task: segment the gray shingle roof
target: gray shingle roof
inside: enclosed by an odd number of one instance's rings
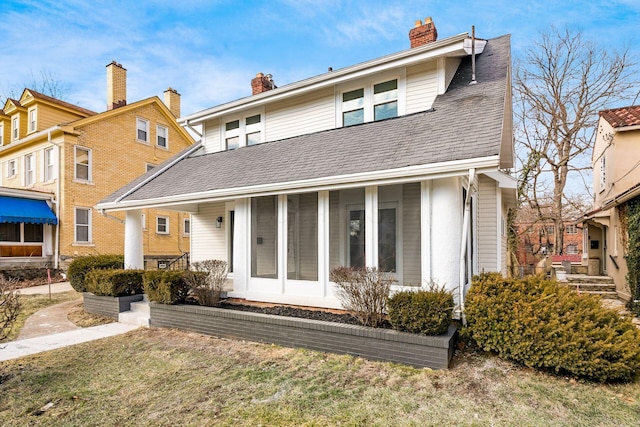
[[[282,183],[327,177],[388,170],[397,168],[500,155],[500,150],[510,58],[510,36],[503,36],[488,41],[483,53],[476,58],[476,85],[469,85],[471,78],[471,62],[469,57],[463,60],[446,93],[437,97],[431,110],[376,122],[318,132],[234,150],[186,157],[125,197],[125,201],[143,200],[264,184]],[[101,203],[113,202],[155,172],[152,171],[104,199]]]

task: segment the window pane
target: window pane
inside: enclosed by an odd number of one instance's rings
[[[24,223],[24,242],[43,242],[43,224],[28,224]]]
[[[318,281],[318,275],[318,193],[306,193],[298,195],[288,195],[287,202],[288,218],[287,223],[288,227],[287,240],[287,267],[288,271],[287,278],[291,280],[305,280]]]
[[[251,145],[255,145],[260,143],[260,132],[253,132],[255,133],[250,133],[246,135],[246,145],[250,146]]]
[[[365,213],[364,209],[355,209],[349,211],[348,233],[349,233],[349,266],[360,268],[365,266]]]
[[[343,95],[343,102],[346,103],[349,101],[355,101],[357,106],[362,106],[364,95],[364,89],[358,89],[349,92],[345,92]]]
[[[364,215],[364,188],[329,191],[329,266],[330,270],[338,266],[364,266]]]
[[[396,208],[391,208],[389,209],[379,209],[378,214],[378,263],[380,271],[391,272],[397,272],[396,259],[396,241]]]
[[[76,225],[76,241],[81,242],[89,242],[89,216],[90,210],[86,209],[76,209],[75,213]]]
[[[239,129],[239,120],[237,120],[230,122],[226,123],[225,129],[228,131],[236,129]]]
[[[397,80],[390,81],[374,85],[374,102],[375,104],[398,98],[397,97]]]
[[[270,278],[277,278],[277,254],[278,250],[277,239],[277,196],[260,197],[252,198],[251,213],[252,220],[251,241],[251,273],[252,277]]]
[[[239,136],[235,136],[237,137],[231,137],[226,139],[226,146],[227,150],[237,149],[239,146]]]
[[[374,120],[380,120],[388,118],[397,117],[397,101],[393,101],[388,103],[376,105],[374,107]]]
[[[89,153],[87,150],[76,148],[76,178],[83,180],[89,180]]]
[[[157,144],[158,146],[166,148],[167,146],[167,134],[168,132],[166,127],[161,126],[157,126]]]
[[[362,109],[343,113],[343,126],[349,126],[364,123],[364,111],[365,110]]]
[[[250,125],[259,123],[261,122],[261,118],[260,115],[255,115],[246,118],[246,125]]]
[[[0,223],[0,241],[5,242],[20,242],[20,224],[16,223]]]

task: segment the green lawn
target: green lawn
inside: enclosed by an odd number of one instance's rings
[[[521,425],[612,426],[637,425],[640,418],[640,383],[613,385],[585,383],[517,367],[494,358],[465,353],[457,356],[452,370],[437,371],[366,361],[361,359],[231,340],[217,339],[189,333],[151,328],[7,362],[0,362],[0,419],[5,426],[41,425],[60,426],[174,426],[178,425],[281,426],[376,426]],[[48,404],[48,410],[39,411]]]

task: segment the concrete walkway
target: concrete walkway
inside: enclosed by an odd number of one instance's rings
[[[28,318],[20,332],[18,339],[14,341],[0,344],[0,361],[5,361],[59,348],[126,333],[139,327],[120,323],[113,323],[86,328],[79,328],[67,319],[67,313],[72,306],[78,303],[77,299],[48,307],[38,311]],[[49,291],[49,285],[20,289],[20,294],[40,294],[47,295]],[[73,290],[68,281],[51,285],[51,294]]]

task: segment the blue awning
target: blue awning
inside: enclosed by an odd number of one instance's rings
[[[0,196],[0,223],[24,223],[47,224],[57,225],[58,220],[45,200],[37,200],[14,197],[6,196]]]

